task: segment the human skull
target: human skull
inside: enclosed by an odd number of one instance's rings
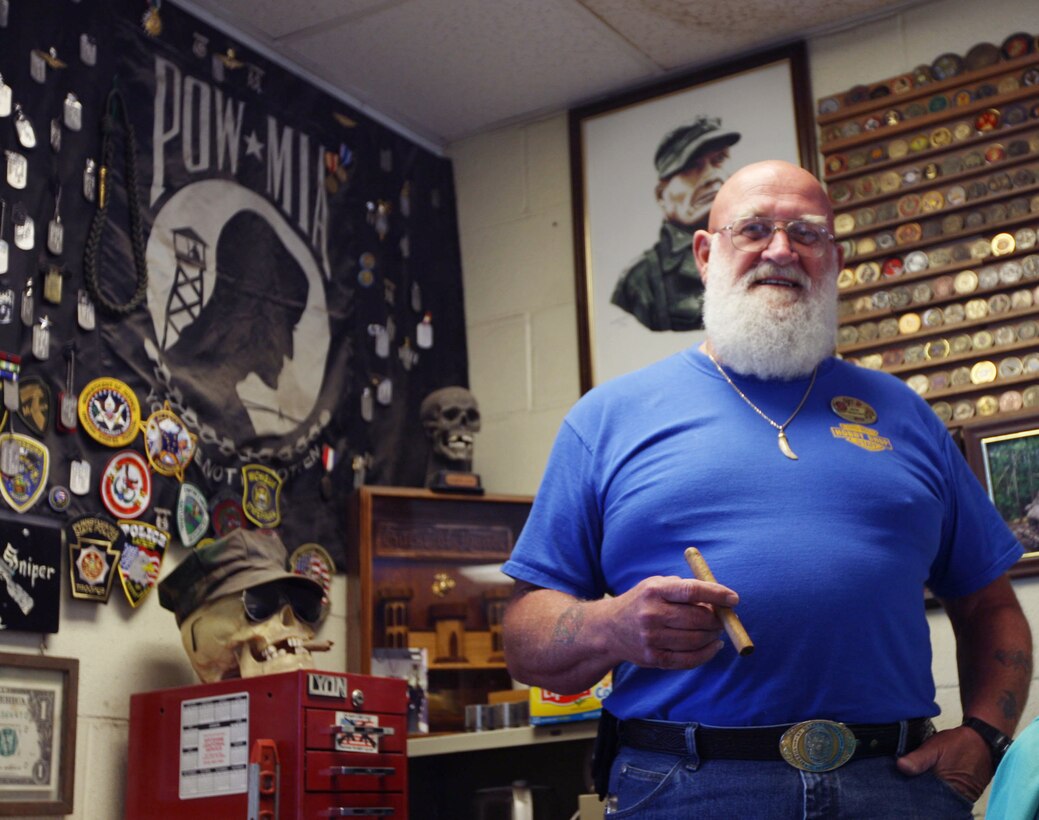
[[[423,401],[420,408],[420,417],[431,447],[431,459],[434,463],[447,461],[446,467],[470,471],[473,457],[474,435],[480,431],[481,421],[476,399],[469,390],[458,386],[452,386],[439,389],[428,395]]]
[[[240,593],[222,596],[202,605],[184,620],[181,626],[182,643],[193,667],[201,682],[207,683],[230,678],[246,678],[301,669],[312,669],[315,665],[310,649],[325,650],[329,644],[316,645],[313,641],[315,631],[297,618],[291,607],[286,604],[267,621],[253,622],[247,618]]]

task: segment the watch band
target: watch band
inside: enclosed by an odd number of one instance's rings
[[[969,715],[963,720],[962,725],[970,728],[979,734],[989,747],[994,767],[998,766],[1012,743],[1012,739],[995,727],[980,719]]]

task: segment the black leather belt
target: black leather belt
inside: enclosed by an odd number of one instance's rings
[[[691,724],[633,719],[618,722],[620,744],[640,749],[683,756],[691,753],[686,739],[687,729],[693,726],[696,755],[703,759],[784,760],[797,768],[809,771],[826,771],[839,767],[851,759],[895,754],[898,750],[903,724],[842,724],[831,721],[806,721],[798,724],[763,727],[733,728],[712,728]],[[907,720],[904,753],[917,749],[935,730],[929,718]]]

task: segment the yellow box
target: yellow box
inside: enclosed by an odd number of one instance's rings
[[[608,674],[590,689],[574,694],[562,695],[540,687],[531,686],[529,691],[530,703],[530,722],[533,726],[599,718],[601,713],[603,700],[609,695],[612,689],[612,672]]]

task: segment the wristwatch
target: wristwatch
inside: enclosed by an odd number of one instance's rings
[[[970,728],[979,734],[989,747],[993,762],[994,768],[998,766],[1012,743],[1012,739],[995,727],[978,718],[971,716],[963,720],[962,725]]]

